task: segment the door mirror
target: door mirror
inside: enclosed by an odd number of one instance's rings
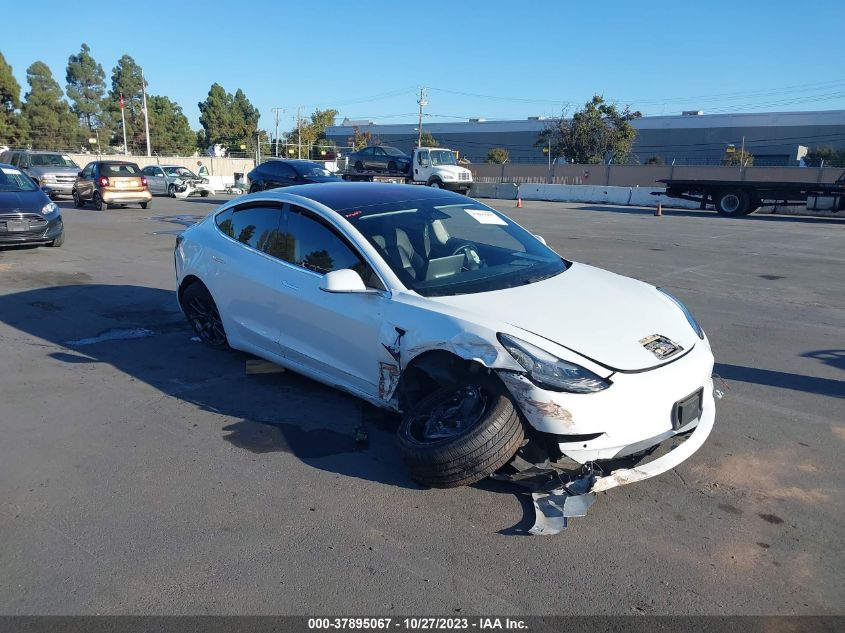
[[[547,243],[545,239],[542,236],[534,234],[536,235],[533,236],[545,246],[547,245]]]
[[[83,173],[84,172],[80,171],[77,173],[77,177],[83,178],[81,177],[83,177]]]
[[[335,293],[359,293],[374,292],[367,289],[360,275],[355,271],[351,269],[340,269],[325,274],[321,283],[320,289],[326,292]]]

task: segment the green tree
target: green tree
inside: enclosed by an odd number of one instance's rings
[[[721,160],[721,164],[724,166],[752,166],[754,161],[754,156],[750,154],[747,150],[742,150],[738,151],[734,150],[733,152],[726,151]]]
[[[486,162],[496,164],[503,164],[509,160],[509,153],[506,149],[499,147],[495,147],[488,152]]]
[[[189,123],[180,106],[165,96],[151,95],[147,100],[151,142],[152,149],[161,154],[182,155],[192,155],[196,149],[196,134],[191,129]]]
[[[805,165],[816,167],[821,165],[824,160],[824,165],[835,166],[841,166],[845,165],[845,148],[837,150],[830,146],[823,146],[815,148],[811,148],[804,158]]]
[[[30,141],[34,147],[41,149],[69,149],[78,145],[81,139],[79,123],[77,118],[63,99],[63,93],[60,86],[54,79],[49,67],[41,61],[36,61],[27,70],[27,81],[30,87],[22,107],[22,114],[29,132]]]
[[[260,114],[258,110],[251,104],[242,90],[238,89],[234,95],[227,92],[220,84],[214,83],[211,87],[206,99],[198,104],[200,112],[200,122],[203,127],[205,148],[218,143],[230,150],[239,152],[241,144],[254,151],[257,127]]]
[[[326,129],[334,124],[338,111],[333,109],[321,110],[317,109],[307,118],[303,117],[299,119],[291,130],[284,135],[283,142],[293,146],[301,145],[303,154],[308,156],[309,150],[314,154],[313,145],[329,145],[326,135]]]
[[[420,147],[438,147],[440,146],[437,140],[433,136],[430,132],[423,130],[419,140],[420,144]]]
[[[25,141],[27,136],[23,121],[18,112],[21,106],[20,97],[20,86],[13,75],[12,68],[6,61],[4,56],[0,52],[0,144],[6,144],[12,146],[21,146]]]
[[[354,152],[358,150],[373,144],[373,137],[371,132],[367,131],[362,132],[358,126],[353,126],[353,131],[352,144]]]
[[[99,126],[105,90],[105,74],[101,65],[94,60],[90,53],[90,49],[87,44],[83,42],[79,54],[69,56],[66,71],[66,91],[71,104],[71,109],[81,122],[90,132]]]
[[[602,96],[595,95],[581,110],[576,111],[570,119],[563,116],[540,134],[537,145],[546,146],[551,142],[553,156],[562,156],[567,160],[582,164],[597,164],[612,160],[617,163],[625,163],[629,157],[637,132],[630,122],[642,116],[639,111],[632,111],[626,106],[622,111],[614,104],[606,102]]]
[[[120,106],[120,98],[122,94],[124,101],[124,112],[126,124],[126,136],[128,145],[138,147],[145,146],[145,130],[143,112],[143,91],[146,85],[141,68],[131,56],[124,54],[118,61],[112,72],[111,81],[111,88],[103,108],[104,116],[107,112],[108,124],[112,134],[112,144],[123,145],[123,135]]]

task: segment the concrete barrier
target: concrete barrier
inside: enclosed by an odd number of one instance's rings
[[[480,183],[474,182],[468,195],[475,198],[491,198],[511,200],[516,200],[518,196],[519,186],[514,183]]]
[[[665,188],[655,187],[625,187],[581,185],[529,184],[519,184],[519,197],[525,200],[535,200],[569,202],[589,203],[654,207],[660,202],[667,208],[698,208],[698,203],[689,201],[670,198],[664,195],[652,195],[652,192],[665,192]]]

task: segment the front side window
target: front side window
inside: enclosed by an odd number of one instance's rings
[[[82,178],[87,179],[88,179],[92,178],[94,169],[94,163],[89,163],[85,168],[82,173]]]
[[[322,274],[336,270],[347,269],[356,270],[367,287],[383,289],[382,283],[371,267],[358,255],[344,239],[328,226],[304,209],[291,204],[286,214],[285,233],[292,246],[292,258],[286,260],[300,267]]]
[[[444,197],[337,209],[373,245],[400,280],[409,288],[424,296],[440,296],[492,291],[532,283],[561,273],[567,269],[567,262],[529,233],[496,211],[476,201],[455,202],[455,197]]]
[[[184,167],[179,166],[177,167],[167,167],[163,168],[166,175],[171,177],[186,178],[192,178],[194,179],[198,178],[195,174],[188,169]]]

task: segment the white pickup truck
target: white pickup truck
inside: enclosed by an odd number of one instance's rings
[[[383,182],[391,182],[426,185],[435,188],[441,188],[466,194],[474,182],[470,170],[458,165],[454,151],[444,148],[415,148],[411,157],[410,166],[407,171],[399,169],[394,170],[373,168],[378,162],[378,157],[374,156],[372,163],[357,158],[369,150],[378,151],[377,146],[356,152],[348,158],[346,168],[341,171],[342,178],[349,180]],[[402,161],[390,161],[391,164],[405,165]]]

